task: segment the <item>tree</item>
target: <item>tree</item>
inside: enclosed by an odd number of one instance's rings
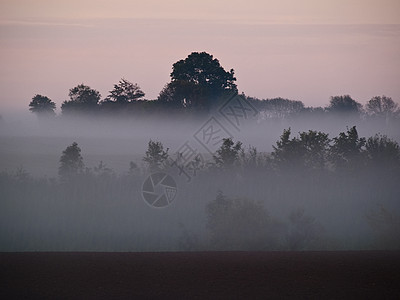
[[[378,205],[375,209],[371,210],[366,216],[368,224],[375,232],[376,236],[376,245],[381,249],[391,249],[398,250],[400,247],[400,216],[394,212],[396,211],[386,209],[383,205]]]
[[[227,169],[232,167],[238,160],[239,156],[239,154],[242,148],[242,144],[239,140],[236,144],[233,142],[232,138],[223,138],[223,143],[220,148],[216,151],[216,155],[213,156],[215,162],[218,167],[225,168]]]
[[[304,165],[310,169],[318,169],[320,170],[325,168],[327,160],[329,148],[330,139],[326,133],[309,130],[308,132],[304,132],[300,133],[300,138],[301,144],[305,150]]]
[[[69,90],[69,94],[70,100],[68,101],[64,101],[61,107],[63,114],[67,113],[86,112],[92,112],[97,110],[99,102],[101,98],[101,94],[96,90],[89,87],[83,84],[81,84]]]
[[[271,154],[275,164],[276,164],[279,169],[290,169],[290,168],[294,169],[300,166],[303,166],[303,158],[305,154],[305,148],[301,147],[300,140],[296,138],[290,139],[291,129],[284,130],[280,138],[280,140],[276,142],[276,146],[273,146],[274,151]]]
[[[291,100],[287,99],[279,98],[259,100],[251,97],[246,98],[251,102],[261,111],[265,118],[286,118],[292,115],[297,114],[301,112],[305,109],[304,103],[300,101]]]
[[[347,133],[341,132],[338,137],[333,138],[333,144],[330,149],[330,158],[332,163],[339,169],[355,169],[359,167],[363,164],[364,160],[364,154],[363,147],[365,146],[366,142],[365,138],[359,138],[358,133],[355,126],[347,130]]]
[[[31,102],[29,104],[29,110],[34,113],[38,115],[37,116],[41,117],[48,116],[54,116],[55,114],[56,104],[52,101],[47,96],[43,96],[39,94],[38,94],[33,97]]]
[[[263,250],[273,248],[276,244],[275,238],[276,230],[272,230],[273,223],[263,205],[259,202],[243,198],[231,199],[225,196],[222,192],[218,192],[216,199],[208,203],[206,207],[207,221],[207,228],[210,235],[210,243],[218,250]]]
[[[145,94],[136,83],[134,84],[130,82],[123,78],[118,82],[120,83],[116,84],[115,84],[113,89],[108,93],[110,93],[105,100],[110,102],[114,102],[120,104],[124,104],[132,102],[140,99],[144,97],[146,95]]]
[[[379,117],[389,118],[394,116],[398,114],[399,113],[398,108],[398,104],[393,101],[392,98],[384,96],[376,96],[371,99],[370,99],[366,105],[366,109],[369,115]]]
[[[271,153],[275,164],[280,170],[293,170],[297,168],[302,168],[318,170],[324,169],[328,155],[329,144],[330,140],[326,133],[309,130],[308,132],[301,132],[299,138],[295,137],[290,140],[291,128],[284,130],[280,140],[276,142],[276,146],[273,146],[274,151]]]
[[[177,80],[171,82],[165,86],[158,96],[158,101],[161,103],[166,104],[170,107],[180,108],[187,107],[194,107],[196,103],[200,103],[201,101],[205,99],[204,91],[201,86],[195,83],[187,81]]]
[[[314,217],[309,216],[305,215],[305,210],[301,208],[291,212],[289,216],[289,225],[287,229],[286,238],[288,245],[288,250],[291,251],[306,250],[312,248],[320,241],[322,235],[323,229],[322,225],[316,221]]]
[[[336,113],[344,115],[354,114],[358,114],[361,113],[362,109],[362,105],[353,99],[348,95],[343,95],[345,96],[337,96],[331,97],[330,104],[327,108],[328,111],[332,113]]]
[[[93,172],[96,176],[108,179],[109,178],[114,174],[113,170],[112,169],[107,167],[105,163],[102,161],[100,161],[98,165],[94,167]]]
[[[162,143],[157,141],[154,141],[150,140],[148,144],[148,148],[145,154],[146,155],[143,159],[148,165],[151,172],[152,170],[152,172],[160,170],[168,158],[168,152],[169,148],[167,148],[164,152],[164,147]]]
[[[398,167],[400,162],[400,149],[399,145],[396,141],[389,139],[387,136],[378,134],[373,137],[368,138],[366,142],[366,153],[370,163],[376,167],[379,167],[385,169],[389,169]]]
[[[60,165],[59,170],[58,172],[60,176],[64,178],[79,174],[83,172],[84,166],[83,159],[81,155],[81,150],[76,142],[73,143],[73,144],[69,146],[62,152],[62,156],[60,158]]]
[[[259,153],[256,147],[250,146],[249,146],[246,153],[244,149],[241,149],[240,156],[240,163],[243,168],[243,169],[254,170],[261,168],[265,166],[266,162],[265,156],[261,153]]]
[[[205,52],[192,52],[188,57],[173,64],[173,70],[171,74],[171,82],[163,90],[157,100],[175,104],[182,107],[192,107],[208,109],[212,101],[222,96],[228,91],[237,91],[237,87],[235,83],[234,70],[226,71],[220,64],[218,60],[211,55]]]

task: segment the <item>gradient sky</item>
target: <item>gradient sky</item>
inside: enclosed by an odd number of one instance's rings
[[[8,111],[25,110],[31,98],[37,93],[49,96],[59,107],[62,101],[68,99],[68,90],[81,82],[99,90],[104,98],[114,84],[122,77],[139,84],[145,92],[148,99],[154,99],[168,81],[173,63],[194,51],[206,51],[218,58],[225,69],[235,69],[239,90],[251,96],[262,98],[282,97],[304,101],[305,105],[324,106],[328,104],[330,96],[348,94],[363,104],[373,96],[385,94],[400,103],[400,0],[281,0],[213,1],[209,0],[135,1],[74,0],[66,1],[44,0],[0,0],[0,113],[4,118]]]

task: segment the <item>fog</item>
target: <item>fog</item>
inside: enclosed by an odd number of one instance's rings
[[[295,166],[284,170],[276,170],[268,165],[277,142],[285,129],[291,128],[291,137],[297,137],[299,132],[314,130],[327,133],[331,139],[355,125],[360,137],[371,137],[378,133],[400,142],[400,120],[367,120],[359,117],[317,116],[302,115],[290,118],[267,118],[258,113],[236,127],[217,112],[195,116],[175,115],[150,115],[133,118],[87,117],[43,119],[3,116],[0,127],[0,251],[173,251],[196,250],[330,250],[399,249],[400,200],[399,169],[369,165],[360,169],[315,171],[304,170]],[[161,142],[171,157],[188,141],[205,160],[197,172],[190,173],[190,179],[169,162],[158,170],[170,175],[176,183],[176,195],[166,207],[155,207],[146,202],[143,196],[143,184],[152,172],[143,159],[150,140]],[[241,141],[246,154],[250,146],[257,147],[260,163],[227,169],[217,167],[212,156],[218,147],[206,149],[195,137],[197,133],[213,116],[226,130],[225,137],[231,137],[234,142]],[[62,180],[58,174],[62,152],[75,141],[79,145],[86,171],[69,180]],[[212,209],[225,202],[225,213]],[[138,167],[130,168],[130,162],[134,162]],[[101,161],[106,168],[98,167]]]

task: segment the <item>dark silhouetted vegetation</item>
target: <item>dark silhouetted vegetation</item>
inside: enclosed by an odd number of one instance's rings
[[[168,151],[169,149],[164,150],[164,147],[162,143],[158,141],[154,141],[150,140],[148,144],[148,148],[145,154],[146,155],[143,159],[148,165],[150,171],[156,171],[160,170],[164,167],[169,155],[168,156]]]
[[[186,59],[176,62],[173,66],[173,70],[171,74],[171,82],[166,85],[158,97],[158,101],[170,104],[177,107],[191,108],[195,108],[199,110],[207,110],[212,106],[212,102],[222,96],[227,92],[236,92],[237,88],[235,83],[234,70],[232,69],[228,72],[221,66],[218,60],[211,55],[205,52],[192,52]]]
[[[55,114],[56,104],[52,101],[48,97],[37,94],[32,99],[32,100],[29,104],[29,110],[34,113],[38,115],[38,117],[45,117],[54,116]]]
[[[81,155],[81,150],[76,142],[66,148],[63,152],[60,158],[59,175],[63,178],[70,178],[74,176],[82,173],[84,169],[83,159]]]
[[[330,139],[326,133],[310,130],[291,137],[291,130],[286,128],[270,154],[253,147],[243,148],[241,142],[226,138],[214,156],[208,156],[197,170],[191,184],[169,161],[168,151],[161,142],[150,140],[144,158],[145,168],[132,161],[127,161],[126,172],[118,174],[101,161],[94,168],[85,168],[80,148],[75,142],[64,150],[60,159],[59,178],[36,178],[21,168],[15,173],[0,172],[0,188],[2,192],[1,213],[3,225],[0,233],[2,250],[115,250],[128,251],[183,250],[310,250],[333,249],[398,249],[398,183],[400,179],[400,152],[398,143],[380,134],[368,138],[360,137],[354,126]],[[156,213],[141,200],[140,189],[148,171],[161,171],[171,174],[177,182],[179,198],[161,213]],[[374,209],[378,203],[383,209]]]
[[[192,117],[218,109],[231,94],[238,92],[234,70],[226,71],[221,65],[218,59],[205,52],[193,52],[172,65],[171,81],[164,86],[156,99],[150,100],[144,98],[145,94],[139,86],[123,78],[110,90],[108,95],[103,99],[98,91],[82,84],[70,89],[69,94],[70,100],[64,101],[61,106],[61,111],[63,116],[86,115],[94,115],[142,118],[154,115],[167,115],[172,117],[176,115]],[[340,116],[347,119],[360,120],[368,118],[383,120],[387,123],[392,120],[399,120],[400,112],[397,104],[390,97],[382,96],[375,96],[366,103],[365,108],[349,95],[339,95],[331,97],[329,105],[324,108],[320,107],[306,107],[302,101],[281,98],[263,99],[247,96],[242,93],[246,100],[258,110],[258,118],[266,120],[285,119],[291,119],[303,116],[317,118],[331,116]],[[37,99],[30,104],[30,110],[37,112],[54,112],[55,107],[54,103],[44,96],[36,95]]]
[[[382,118],[390,118],[395,116],[399,114],[398,105],[398,104],[393,101],[392,98],[384,96],[376,96],[367,102],[366,107],[367,113],[372,116]]]
[[[64,101],[61,107],[62,113],[65,114],[93,113],[97,111],[99,106],[99,102],[101,98],[101,94],[96,90],[89,87],[83,84],[81,84],[69,90],[69,94],[70,100],[68,101]]]
[[[349,115],[352,114],[360,114],[362,111],[362,105],[353,99],[349,95],[346,95],[342,96],[337,96],[331,97],[330,103],[327,109],[329,112],[334,113]]]

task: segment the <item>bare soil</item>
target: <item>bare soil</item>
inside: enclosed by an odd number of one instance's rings
[[[0,253],[0,299],[276,299],[400,299],[400,251],[363,251],[361,252],[180,252],[158,253],[98,253],[88,252],[76,253],[54,252]]]

